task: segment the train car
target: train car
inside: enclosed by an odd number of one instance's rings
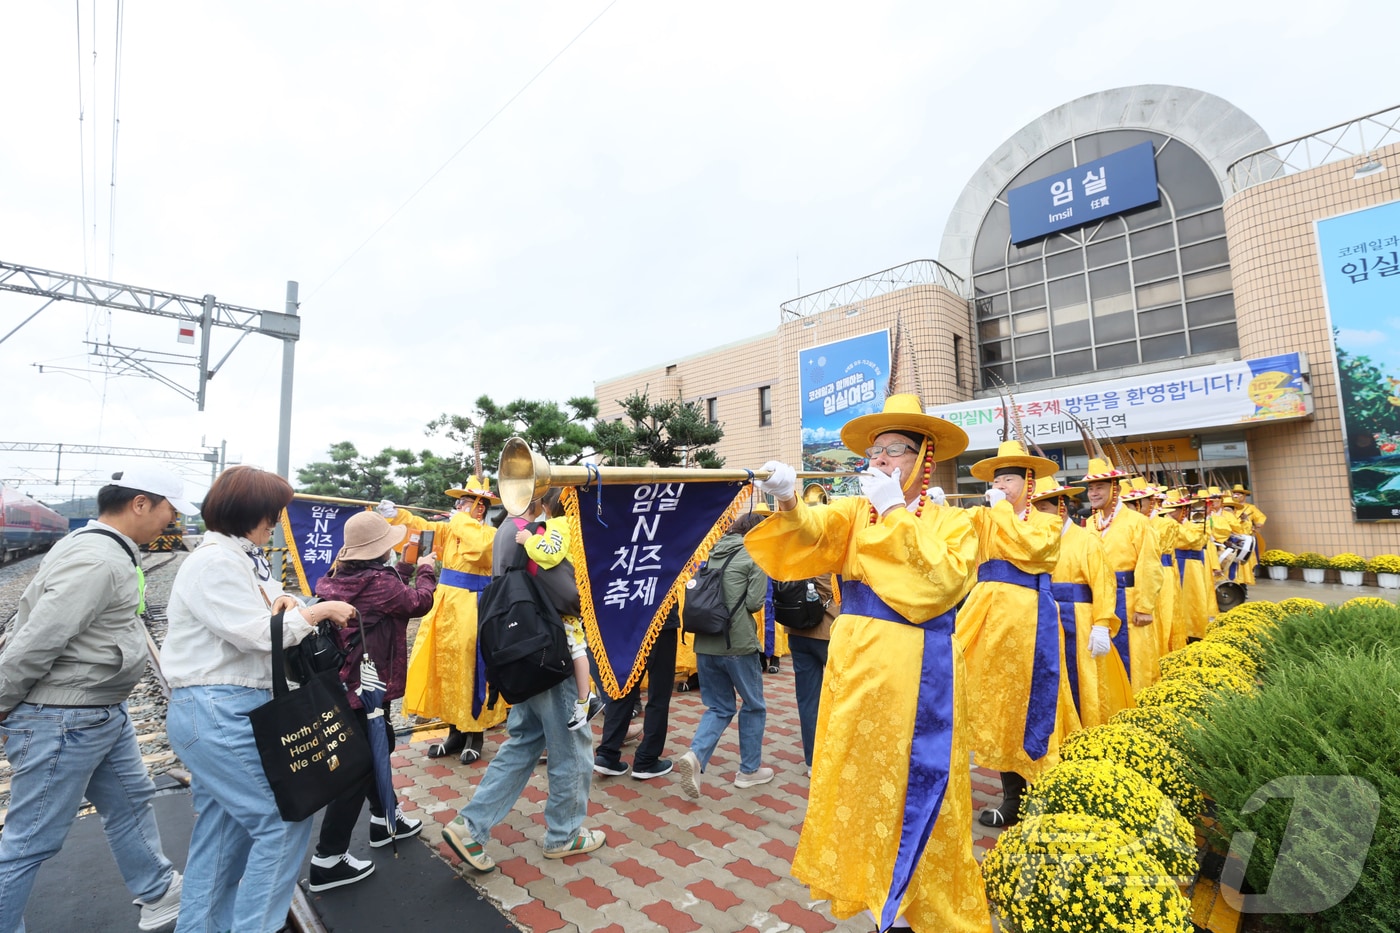
[[[158,553],[189,550],[183,539],[185,528],[181,521],[177,520],[170,523],[156,539],[140,547],[142,551]]]
[[[0,485],[0,563],[44,551],[68,533],[69,521],[55,511],[20,493]]]

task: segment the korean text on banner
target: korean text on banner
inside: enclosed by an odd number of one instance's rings
[[[801,400],[801,429],[804,470],[835,471],[850,469],[858,454],[846,451],[840,439],[840,428],[854,417],[881,412],[887,390],[891,358],[889,330],[883,330],[799,351],[798,369]]]
[[[1318,249],[1338,377],[1338,401],[1342,413],[1353,511],[1357,521],[1400,520],[1400,365],[1395,348],[1400,338],[1400,242],[1400,200],[1316,221]]]
[[[280,517],[288,549],[302,592],[311,595],[316,584],[329,570],[344,541],[343,527],[350,517],[363,509],[361,506],[328,504],[294,499]]]
[[[1010,190],[1007,194],[1013,243],[1019,244],[1055,231],[1071,228],[1159,200],[1153,142],[1148,141],[1067,169]]]
[[[1027,436],[1042,445],[1078,441],[1080,434],[1070,414],[1080,419],[1101,435],[1146,435],[1173,432],[1191,432],[1205,427],[1246,424],[1308,416],[1312,412],[1310,391],[1305,377],[1307,359],[1300,353],[1231,362],[1016,395],[1016,403]],[[930,407],[927,412],[954,422],[969,434],[969,451],[996,449],[1001,439],[1002,405],[998,399],[982,399],[973,402]]]
[[[625,695],[644,673],[646,658],[669,610],[714,543],[721,537],[752,496],[752,485],[725,482],[600,485],[581,494],[566,488],[564,500],[572,534],[571,559],[574,564],[586,635],[595,658],[604,690],[614,699]]]

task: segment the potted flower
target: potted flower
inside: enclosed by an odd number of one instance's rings
[[[1330,567],[1338,571],[1343,584],[1350,586],[1361,586],[1367,565],[1365,559],[1353,553],[1342,553],[1332,557],[1329,562]]]
[[[1324,583],[1325,572],[1329,565],[1329,559],[1317,552],[1304,552],[1296,556],[1296,565],[1302,568],[1304,581],[1308,583]]]
[[[1289,552],[1279,549],[1268,549],[1261,554],[1258,561],[1259,565],[1267,568],[1270,579],[1281,581],[1288,579],[1289,569],[1296,562],[1296,557]]]
[[[1383,554],[1372,558],[1367,565],[1367,569],[1376,574],[1377,585],[1384,588],[1400,589],[1400,556],[1389,554]]]

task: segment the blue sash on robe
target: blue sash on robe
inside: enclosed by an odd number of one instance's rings
[[[925,622],[908,621],[885,602],[866,583],[847,580],[842,582],[842,614],[864,616],[921,628],[924,634],[921,668],[900,839],[887,898],[881,911],[880,930],[886,930],[898,916],[900,904],[935,826],[947,788],[951,766],[954,721],[953,636],[956,612],[951,609]]]
[[[1092,590],[1089,585],[1081,583],[1063,583],[1051,582],[1051,590],[1059,609],[1061,627],[1065,633],[1065,658],[1070,686],[1076,710],[1081,712],[1077,662],[1076,603],[1092,604]]]
[[[1022,570],[1005,560],[992,559],[978,566],[978,582],[998,582],[1026,587],[1038,591],[1036,629],[1031,683],[1022,747],[1033,761],[1046,755],[1051,734],[1055,728],[1060,670],[1060,651],[1058,609],[1051,587],[1050,573],[1033,574]]]
[[[1205,554],[1204,550],[1192,549],[1176,549],[1175,552],[1179,569],[1179,579],[1184,585],[1185,565],[1187,560],[1194,560],[1204,562],[1205,558]]]
[[[1126,601],[1126,591],[1135,585],[1134,571],[1115,571],[1115,577],[1117,582],[1116,601],[1116,613],[1122,622],[1118,635],[1113,638],[1114,646],[1121,658],[1126,672],[1131,678],[1131,666],[1129,646],[1129,627],[1132,623],[1127,616]]]
[[[479,593],[489,584],[491,576],[465,572],[444,568],[439,572],[438,583],[442,585],[465,589]]]

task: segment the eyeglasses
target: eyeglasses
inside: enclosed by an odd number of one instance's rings
[[[910,451],[918,449],[912,444],[895,442],[891,444],[883,445],[874,445],[866,449],[864,453],[867,458],[872,459],[884,453],[891,457],[899,457]]]

